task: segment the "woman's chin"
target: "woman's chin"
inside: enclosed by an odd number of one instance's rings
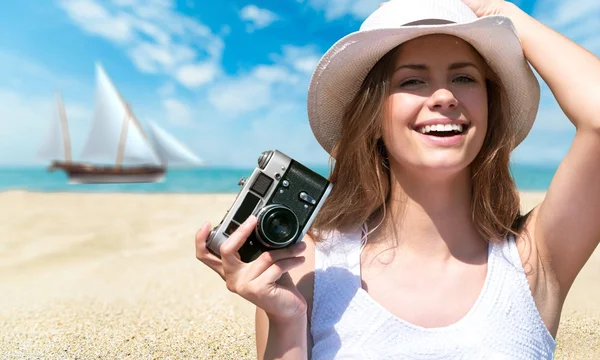
[[[416,166],[420,172],[425,172],[429,174],[436,173],[442,173],[446,174],[459,173],[466,170],[469,166],[471,161],[462,157],[458,157],[452,158],[447,156],[442,158],[438,158],[434,157],[421,159],[422,161]]]
[[[437,174],[448,174],[464,172],[470,165],[477,155],[477,150],[473,147],[438,148],[438,149],[422,148],[403,149],[399,151],[402,155],[395,157],[391,154],[393,158],[397,159],[397,164],[401,171],[415,172],[419,174],[423,173],[427,177]]]

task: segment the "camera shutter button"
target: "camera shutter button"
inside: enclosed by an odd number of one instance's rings
[[[239,180],[238,185],[240,186],[244,186],[244,185],[246,181],[247,180],[243,177]]]
[[[303,191],[299,194],[299,198],[304,201],[313,205],[317,204],[316,203],[316,200],[310,196],[310,195]]]

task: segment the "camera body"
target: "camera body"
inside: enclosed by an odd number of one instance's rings
[[[213,253],[220,257],[219,248],[235,230],[252,214],[258,218],[257,226],[239,250],[241,260],[247,263],[252,261],[265,251],[285,248],[302,240],[332,189],[331,182],[278,150],[262,152],[258,160],[258,165],[247,180],[242,178],[238,184],[242,187],[234,202],[220,223],[212,229],[207,240],[207,248]]]

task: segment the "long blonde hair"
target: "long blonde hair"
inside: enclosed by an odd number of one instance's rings
[[[381,138],[385,104],[390,91],[390,80],[400,45],[383,56],[367,75],[359,90],[344,112],[341,137],[331,153],[332,166],[330,180],[334,185],[332,192],[314,222],[310,232],[315,241],[320,241],[320,231],[352,229],[361,224],[377,219],[384,219],[391,193],[391,177],[385,147]],[[481,236],[489,241],[500,241],[509,233],[518,235],[520,215],[519,194],[515,183],[510,174],[509,161],[514,142],[514,137],[506,122],[509,110],[505,93],[499,77],[488,67],[485,74],[488,97],[488,128],[482,148],[470,166],[472,179],[472,219]]]

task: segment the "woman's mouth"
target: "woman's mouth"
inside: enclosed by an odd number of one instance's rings
[[[468,130],[468,125],[464,124],[435,124],[431,125],[419,126],[414,130],[425,135],[439,137],[447,137],[464,134]]]
[[[419,135],[418,136],[426,143],[435,147],[454,147],[459,146],[464,143],[468,129],[470,128],[469,124],[462,123],[446,124],[434,124],[420,125],[413,128]]]

